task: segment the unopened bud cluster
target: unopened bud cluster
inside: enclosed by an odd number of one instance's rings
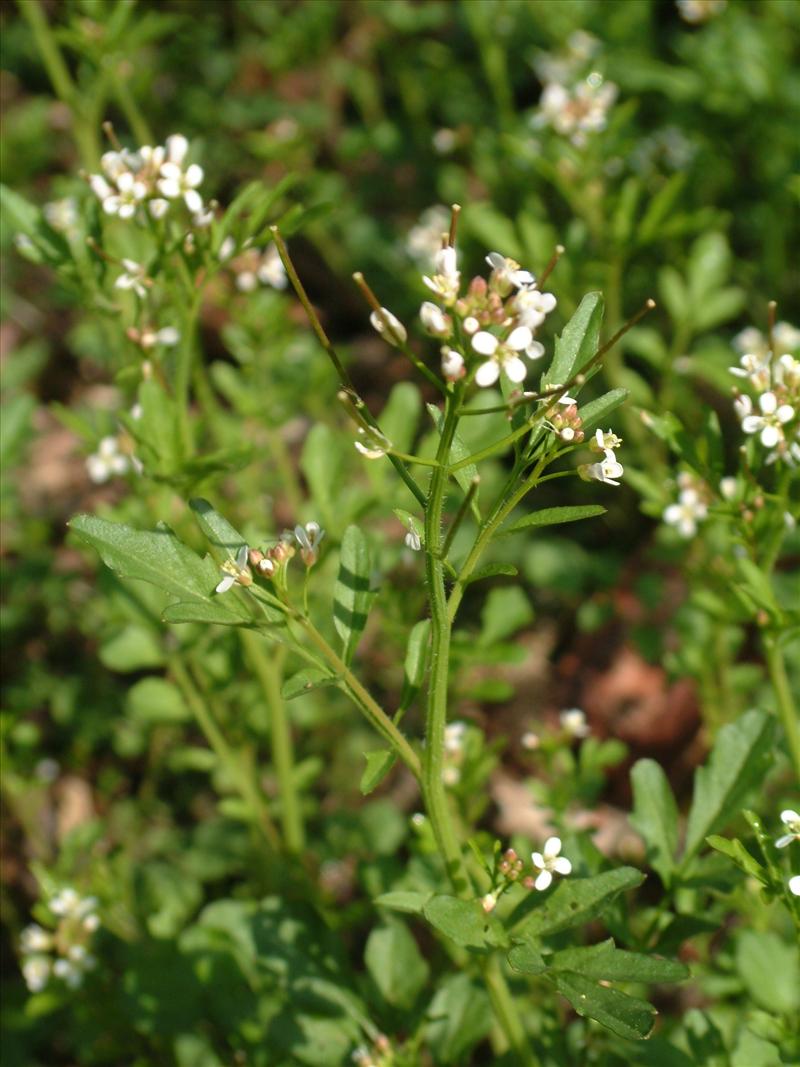
[[[284,531],[277,543],[269,548],[261,550],[241,544],[235,556],[226,560],[219,566],[224,575],[214,590],[219,594],[225,593],[235,585],[248,589],[254,582],[254,572],[263,578],[278,579],[282,570],[299,549],[302,561],[308,569],[318,561],[320,546],[326,532],[314,521],[298,526],[292,531]]]
[[[531,853],[531,873],[523,876],[526,865],[513,848],[500,852],[499,841],[495,847],[495,861],[492,876],[492,889],[481,898],[481,906],[487,914],[494,910],[499,900],[515,883],[519,882],[527,890],[545,891],[552,883],[554,874],[565,876],[571,873],[572,867],[571,863],[567,858],[560,855],[562,845],[560,838],[550,836],[545,843],[543,853],[535,852]]]
[[[800,361],[791,353],[800,349],[800,331],[786,323],[778,323],[772,331],[772,344],[756,330],[746,330],[734,341],[740,349],[746,344],[748,349],[742,352],[738,366],[731,367],[730,372],[735,376],[746,381],[756,395],[754,400],[750,394],[734,390],[734,408],[745,434],[754,436],[766,451],[765,464],[780,462],[792,467],[800,463]]]
[[[30,993],[39,993],[53,980],[63,982],[69,989],[76,989],[82,984],[85,974],[95,968],[97,959],[89,953],[91,941],[100,924],[97,912],[97,900],[93,897],[81,897],[73,888],[67,887],[54,894],[47,903],[53,924],[49,930],[38,924],[32,924],[24,928],[20,937],[22,959],[21,970]]]

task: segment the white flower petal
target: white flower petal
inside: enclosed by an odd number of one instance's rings
[[[782,435],[780,429],[774,425],[766,425],[761,433],[760,438],[761,443],[767,448],[772,448],[776,446],[781,439]]]
[[[507,346],[515,351],[524,351],[531,343],[533,339],[533,335],[529,327],[525,326],[519,326],[512,331],[506,342]]]
[[[480,331],[472,337],[472,347],[478,353],[485,356],[491,356],[496,352],[499,342],[497,337],[487,331]]]
[[[227,575],[221,579],[221,580],[216,587],[215,591],[218,593],[223,593],[228,591],[235,583],[235,577],[231,575]]]
[[[496,361],[489,360],[479,366],[476,373],[475,378],[476,383],[482,387],[487,387],[493,385],[499,377],[500,369]]]
[[[793,418],[795,413],[794,408],[788,404],[782,404],[777,410],[775,414],[780,423],[785,424]]]
[[[521,359],[515,357],[504,362],[503,369],[510,381],[516,384],[521,382],[525,379],[527,372],[527,366]]]
[[[532,862],[535,867],[541,870],[545,869],[545,861],[541,853],[537,852],[533,852],[531,855]]]
[[[759,398],[759,406],[763,414],[772,414],[776,411],[777,405],[777,399],[774,393],[769,391],[762,394]]]
[[[543,851],[545,859],[551,859],[559,855],[562,845],[560,838],[553,836],[546,840]]]
[[[537,877],[534,883],[535,889],[540,891],[544,891],[551,885],[553,878],[551,872],[547,870],[543,870]]]
[[[183,195],[185,204],[191,213],[196,214],[201,213],[203,206],[203,201],[201,195],[194,189],[185,189]]]
[[[572,863],[565,857],[558,857],[553,862],[552,866],[554,871],[564,876],[566,876],[570,874],[572,870]]]
[[[185,183],[194,188],[202,183],[204,176],[204,170],[196,163],[190,165],[186,171],[184,179]]]

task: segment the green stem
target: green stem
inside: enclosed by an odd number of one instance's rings
[[[485,962],[482,968],[483,978],[489,994],[495,1016],[504,1035],[515,1052],[521,1067],[538,1067],[538,1059],[531,1050],[527,1036],[506,980],[499,957],[493,953]]]
[[[129,86],[127,79],[121,69],[119,64],[112,59],[111,63],[115,63],[112,73],[112,81],[114,94],[135,138],[140,145],[153,145],[153,138],[149,126]]]
[[[28,22],[45,69],[57,96],[69,109],[73,119],[75,140],[84,166],[90,168],[96,166],[100,153],[99,142],[96,131],[86,120],[81,103],[80,93],[74,83],[48,20],[38,0],[18,0],[19,12]]]
[[[303,852],[305,845],[305,836],[301,807],[295,782],[293,745],[285,703],[281,695],[281,679],[286,650],[283,646],[276,648],[271,654],[255,634],[246,630],[240,630],[240,636],[246,657],[261,687],[269,716],[273,763],[278,781],[281,801],[281,819],[284,841],[288,852],[296,855]]]
[[[765,651],[769,676],[776,698],[779,716],[789,745],[790,755],[796,777],[800,783],[800,723],[789,683],[782,652],[775,638],[767,637],[765,641]]]
[[[280,846],[278,835],[268,810],[266,801],[245,763],[228,744],[194,682],[188,669],[177,656],[170,659],[169,668],[210,747],[226,770],[249,809],[254,823],[260,829],[270,848],[277,850]]]
[[[417,779],[421,778],[422,770],[418,756],[402,733],[391,719],[354,675],[349,668],[308,618],[303,616],[296,619],[325,659],[345,684],[356,702],[372,725],[384,738],[412,772]]]
[[[180,344],[178,350],[175,371],[174,389],[176,402],[179,433],[186,457],[192,455],[193,445],[191,427],[189,418],[190,386],[194,356],[196,322],[199,313],[201,301],[201,292],[195,289],[186,312]]]
[[[440,465],[434,469],[430,485],[425,516],[426,575],[429,592],[431,616],[431,654],[422,785],[429,818],[449,876],[456,891],[463,896],[470,896],[470,885],[461,850],[453,824],[443,780],[443,756],[447,715],[451,624],[448,617],[445,584],[445,570],[441,555],[442,513],[448,474],[445,466],[448,461],[458,419],[456,412],[459,403],[452,394],[447,399],[443,424],[436,458]]]

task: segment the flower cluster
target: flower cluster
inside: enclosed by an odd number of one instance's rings
[[[542,853],[534,851],[531,855],[531,873],[522,879],[525,864],[512,847],[501,854],[499,850],[499,842],[496,846],[494,867],[491,873],[492,889],[481,898],[481,906],[487,914],[493,911],[502,895],[520,880],[522,885],[528,890],[545,891],[552,883],[554,874],[569,875],[572,870],[572,863],[565,857],[560,855],[562,846],[560,838],[553,836],[546,840]]]
[[[183,203],[191,214],[194,225],[200,227],[207,226],[213,217],[213,209],[205,205],[198,189],[204,178],[203,169],[196,163],[186,165],[189,144],[186,138],[178,133],[168,137],[164,146],[142,146],[133,152],[123,148],[105,153],[101,159],[102,174],[89,174],[88,181],[106,214],[124,219],[131,219],[145,210],[155,219],[163,218],[173,205]]]
[[[756,394],[755,403],[750,394],[734,390],[734,408],[745,433],[756,436],[760,443],[768,452],[765,462],[769,464],[780,461],[794,467],[800,461],[800,361],[787,351],[777,356],[780,342],[796,347],[800,341],[797,330],[787,324],[779,324],[773,332],[774,353],[757,331],[747,331],[738,337],[754,343],[752,348],[741,355],[738,366],[729,368],[732,375],[747,381]]]
[[[793,842],[800,842],[800,813],[791,809],[787,809],[781,812],[780,818],[786,829],[786,833],[776,840],[775,844],[776,848],[783,848]]]
[[[624,474],[624,467],[617,461],[615,451],[622,443],[622,439],[610,430],[605,432],[598,428],[590,446],[592,450],[603,454],[603,460],[590,464],[583,464],[578,467],[578,474],[584,480],[595,480],[615,486],[619,485],[619,478]]]
[[[706,21],[722,13],[727,5],[727,0],[676,0],[676,5],[681,17],[687,22],[695,25]]]
[[[689,472],[684,471],[679,474],[677,480],[679,490],[678,501],[671,504],[663,511],[663,519],[666,524],[675,527],[683,538],[689,539],[695,535],[699,524],[707,518],[709,498],[708,488],[704,482]]]
[[[263,250],[247,247],[247,241],[237,256],[236,240],[229,235],[222,242],[218,255],[220,262],[228,264],[234,275],[236,288],[243,293],[253,292],[259,284],[269,286],[277,290],[284,290],[287,285],[287,275],[276,246],[272,242]]]
[[[52,917],[52,929],[47,929],[36,923],[23,928],[20,938],[23,976],[30,993],[41,992],[52,979],[58,979],[71,989],[76,989],[82,984],[85,974],[96,966],[96,960],[88,951],[92,937],[100,925],[97,909],[97,900],[93,897],[82,897],[70,886],[57,892],[47,903]]]
[[[228,592],[235,584],[247,589],[254,584],[253,570],[266,579],[278,576],[279,569],[295,555],[297,546],[304,564],[309,568],[317,562],[320,548],[325,532],[318,523],[312,521],[303,525],[296,525],[293,531],[285,530],[275,545],[265,550],[250,548],[245,544],[240,546],[235,556],[224,561],[220,566],[223,576],[214,590],[219,594]]]
[[[586,78],[569,87],[557,82],[550,82],[545,85],[533,123],[534,127],[550,126],[560,135],[568,137],[576,147],[583,147],[588,141],[587,135],[605,130],[608,113],[615,101],[618,90],[614,82],[606,81],[598,71],[592,71]]]

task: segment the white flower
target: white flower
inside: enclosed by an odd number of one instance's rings
[[[72,989],[79,988],[83,980],[83,972],[76,964],[67,959],[61,958],[53,962],[52,971],[53,975],[63,980],[68,987]]]
[[[566,858],[559,855],[562,845],[561,840],[557,837],[549,837],[545,843],[543,853],[536,852],[532,853],[532,863],[540,872],[536,878],[534,884],[535,889],[542,891],[547,889],[551,885],[554,872],[564,876],[569,875],[572,869],[571,862]]]
[[[795,875],[788,880],[788,888],[793,895],[800,897],[800,875]]]
[[[483,911],[488,914],[493,911],[496,906],[497,902],[496,894],[492,893],[488,893],[482,897],[481,904]]]
[[[252,292],[257,288],[258,280],[256,273],[254,271],[244,270],[237,273],[235,284],[238,289],[243,292]]]
[[[513,287],[519,289],[529,286],[535,285],[535,277],[528,271],[522,270],[517,262],[497,252],[491,252],[486,257],[486,262],[492,269],[492,279],[496,287],[507,292]]]
[[[595,432],[593,441],[590,443],[590,447],[593,451],[602,452],[609,450],[614,450],[622,444],[624,440],[619,437],[610,429],[604,432],[599,426]]]
[[[404,540],[405,545],[414,552],[421,550],[421,538],[419,532],[411,528],[406,534]]]
[[[34,923],[27,926],[23,929],[20,935],[20,945],[21,951],[25,954],[33,954],[47,952],[52,946],[52,936],[50,932],[45,930],[39,925]]]
[[[44,217],[53,230],[67,234],[75,230],[78,220],[77,204],[74,198],[69,197],[45,204],[43,210]]]
[[[162,195],[168,199],[175,199],[182,197],[189,211],[196,215],[202,210],[203,204],[202,198],[196,188],[202,183],[204,176],[202,168],[197,164],[191,164],[184,172],[179,164],[170,161],[163,164],[161,168],[161,177],[157,184]]]
[[[800,361],[796,359],[788,353],[784,353],[779,358],[774,368],[775,374],[776,382],[785,386],[789,389],[796,389],[800,384]]]
[[[624,472],[623,466],[617,461],[613,450],[605,450],[605,457],[603,461],[589,465],[583,465],[578,468],[579,475],[585,480],[597,480],[606,484],[618,486],[620,484],[618,480]]]
[[[554,294],[547,292],[541,292],[532,284],[519,290],[514,299],[513,306],[520,324],[527,326],[533,331],[544,322],[546,317],[556,306],[557,302]]]
[[[776,848],[784,848],[793,841],[800,841],[800,813],[791,809],[788,809],[781,812],[780,818],[789,832],[779,838],[775,843]]]
[[[98,929],[100,925],[100,920],[97,914],[92,912],[83,917],[82,921],[82,925],[87,932],[92,933]]]
[[[460,284],[460,273],[457,267],[456,249],[448,245],[438,250],[434,258],[434,266],[435,272],[432,277],[423,276],[423,282],[433,292],[448,306],[452,305],[457,297]]]
[[[225,575],[216,586],[215,591],[219,594],[226,593],[235,583],[246,587],[252,584],[252,574],[247,566],[249,549],[247,545],[241,545],[234,560],[227,560],[221,564],[221,569]]]
[[[141,298],[145,298],[147,291],[145,283],[148,281],[145,267],[129,259],[123,258],[122,263],[125,270],[115,281],[114,287],[123,290],[132,290]]]
[[[465,373],[465,365],[463,357],[459,352],[446,346],[441,349],[441,368],[443,377],[450,382],[456,381],[463,377]]]
[[[32,993],[38,993],[45,988],[51,973],[51,961],[45,956],[33,956],[26,959],[22,965],[22,973],[28,990]]]
[[[278,290],[286,289],[287,281],[286,271],[275,244],[271,243],[264,251],[256,272],[259,279],[262,283]]]
[[[409,232],[405,244],[406,250],[411,258],[418,262],[422,266],[427,266],[434,258],[441,246],[442,234],[448,231],[450,214],[446,208],[440,205],[436,205],[425,210],[422,214],[419,221]]]
[[[236,241],[232,236],[228,235],[221,243],[218,252],[218,258],[221,263],[224,263],[232,257],[236,250]]]
[[[306,565],[310,567],[317,562],[319,551],[319,546],[326,532],[317,523],[312,521],[303,526],[297,525],[294,530],[294,536],[301,550],[301,556]]]
[[[424,328],[429,335],[436,337],[447,337],[451,333],[452,325],[450,317],[446,314],[436,305],[426,300],[421,306],[420,311],[420,318]]]
[[[729,367],[729,372],[737,377],[749,379],[754,388],[762,391],[769,388],[771,379],[770,360],[770,354],[768,350],[766,352],[756,353],[744,353],[740,359],[740,367]]]
[[[143,330],[138,338],[138,342],[142,348],[147,349],[151,348],[158,344],[168,347],[176,346],[180,340],[180,332],[174,327],[164,327],[158,330],[148,329]]]
[[[373,310],[370,316],[370,321],[374,329],[390,344],[397,347],[405,343],[407,336],[407,330],[391,311],[383,307],[379,310]]]
[[[442,776],[442,780],[445,785],[451,787],[457,785],[461,778],[461,773],[459,767],[452,765],[443,767]]]
[[[560,713],[559,718],[562,728],[571,736],[575,738],[584,738],[591,732],[584,712],[578,708],[566,709]]]
[[[81,904],[81,897],[73,887],[65,887],[56,893],[49,902],[50,911],[57,916],[62,917],[74,916]]]
[[[129,470],[130,464],[129,457],[120,451],[119,442],[117,436],[107,436],[101,439],[97,451],[86,458],[86,465],[90,480],[97,484],[103,484],[116,475],[123,475]]]
[[[467,724],[462,721],[454,721],[446,725],[444,735],[444,751],[452,756],[458,754],[462,751],[467,730]]]
[[[528,751],[534,751],[539,748],[541,742],[539,737],[534,731],[526,731],[522,736],[520,740],[522,747]]]
[[[525,326],[519,326],[514,329],[504,341],[487,331],[480,331],[472,337],[472,347],[479,354],[489,358],[478,367],[475,377],[476,383],[482,387],[488,387],[496,382],[502,369],[511,382],[516,383],[523,381],[527,373],[527,367],[517,353],[526,351],[533,341],[531,330]]]
[[[699,24],[721,13],[727,5],[727,0],[676,0],[676,5],[682,18],[692,24]]]
[[[117,193],[112,192],[102,200],[102,204],[104,212],[111,215],[117,215],[123,219],[131,218],[135,213],[139,204],[148,193],[146,184],[138,179],[129,171],[123,171],[116,179]]]
[[[455,148],[457,141],[456,132],[449,128],[440,128],[433,133],[432,142],[434,149],[438,154],[443,155],[449,154]]]
[[[678,502],[668,506],[663,513],[664,522],[677,528],[684,538],[690,538],[694,536],[697,530],[697,524],[705,519],[708,513],[707,507],[695,488],[687,488],[680,492]]]
[[[762,444],[767,448],[773,448],[784,440],[783,425],[791,420],[795,413],[794,408],[788,404],[779,405],[775,393],[769,391],[762,394],[758,399],[761,415],[745,415],[742,419],[742,428],[745,433],[750,434],[758,433]]]
[[[189,143],[186,137],[180,134],[173,134],[168,137],[166,141],[166,155],[169,162],[181,166],[188,151]]]
[[[736,496],[738,489],[737,479],[732,476],[726,476],[721,479],[719,485],[720,493],[724,499],[731,500]]]
[[[169,208],[169,201],[163,198],[153,198],[148,203],[148,209],[151,215],[155,219],[160,219],[166,214]]]

